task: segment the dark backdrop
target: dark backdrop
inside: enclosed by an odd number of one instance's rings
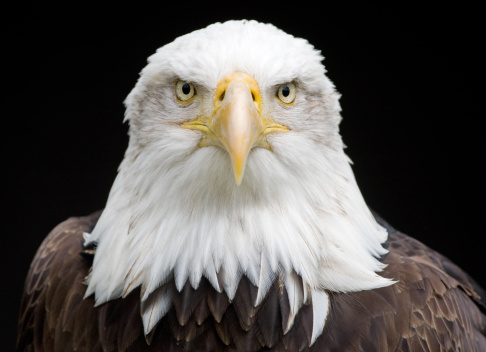
[[[277,3],[267,8],[262,5],[240,5],[240,10],[207,3],[196,9],[187,3],[155,8],[134,4],[122,15],[115,9],[106,13],[94,8],[26,8],[10,14],[13,22],[4,33],[4,84],[2,122],[3,187],[5,191],[3,217],[3,268],[7,275],[2,278],[3,312],[8,349],[13,348],[18,307],[24,279],[31,260],[44,237],[56,224],[73,215],[84,215],[103,207],[127,143],[127,126],[122,123],[124,109],[122,102],[135,83],[147,57],[158,48],[178,36],[217,21],[246,18],[273,23],[287,32],[307,39],[323,52],[329,76],[340,92],[343,118],[341,132],[360,187],[368,204],[398,229],[414,236],[451,258],[486,286],[483,219],[484,205],[484,131],[481,123],[485,116],[482,105],[484,89],[479,76],[484,60],[479,49],[484,46],[484,37],[480,36],[476,8],[435,9],[415,8],[379,9],[344,7],[338,9],[307,7],[302,3]]]

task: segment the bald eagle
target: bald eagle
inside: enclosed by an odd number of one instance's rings
[[[295,38],[268,24],[245,20],[217,23],[176,39],[153,53],[126,101],[125,120],[129,122],[129,145],[103,211],[83,217],[71,218],[57,226],[42,243],[30,267],[21,304],[17,349],[23,351],[486,351],[485,292],[461,268],[420,242],[397,231],[367,207],[356,182],[339,133],[340,114],[339,95],[325,73],[321,54],[304,39]]]

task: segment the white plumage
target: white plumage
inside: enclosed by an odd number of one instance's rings
[[[202,277],[207,278],[213,287],[232,299],[242,276],[246,276],[259,289],[255,305],[260,303],[275,280],[282,280],[289,294],[291,313],[286,329],[290,329],[301,306],[312,297],[315,313],[313,342],[323,330],[328,304],[326,290],[344,292],[373,289],[394,283],[378,274],[384,266],[376,259],[387,252],[381,245],[387,238],[387,231],[378,225],[365,204],[355,180],[339,134],[340,110],[339,97],[321,65],[322,56],[307,41],[293,37],[272,26],[252,21],[228,21],[188,34],[161,48],[150,58],[137,84],[126,100],[126,118],[130,123],[130,143],[102,216],[91,233],[85,235],[86,243],[98,243],[86,297],[94,294],[97,305],[126,295],[140,285],[142,289],[142,313],[145,333],[149,333],[171,306],[173,292],[165,284],[173,278],[179,292],[187,281],[196,289]],[[236,72],[245,73],[255,80],[261,94],[261,115],[289,129],[284,133],[270,133],[264,138],[271,148],[253,147],[248,156],[241,185],[236,184],[229,153],[218,145],[200,146],[204,133],[186,128],[181,125],[197,118],[214,115],[214,101],[219,81]],[[182,103],[174,96],[177,81],[189,82],[195,87],[196,95],[189,103]],[[277,96],[278,87],[291,81],[296,87],[296,98],[291,105],[283,104]],[[299,292],[294,281],[297,276],[303,277],[304,289]]]

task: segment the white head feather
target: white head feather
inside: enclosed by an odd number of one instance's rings
[[[345,292],[378,288],[393,282],[376,274],[384,267],[376,258],[387,253],[381,244],[387,239],[387,231],[378,225],[364,202],[355,180],[339,134],[340,111],[339,98],[321,63],[322,57],[307,41],[288,35],[273,26],[252,21],[230,21],[222,24],[218,23],[178,38],[152,55],[138,82],[126,100],[126,119],[130,124],[130,142],[104,211],[92,233],[86,235],[86,243],[97,242],[97,249],[86,295],[95,294],[97,305],[122,296],[138,286],[142,287],[142,302],[146,301],[152,292],[173,278],[179,291],[188,280],[195,289],[203,276],[219,291],[225,291],[231,299],[243,274],[259,289],[259,303],[276,277],[281,277],[288,287],[297,273],[307,287],[295,310],[315,292],[325,290]],[[289,128],[290,132],[267,135],[273,151],[254,147],[249,154],[245,174],[240,186],[236,186],[228,153],[215,146],[199,148],[200,132],[181,128],[181,124],[209,111],[216,86],[225,75],[237,71],[249,74],[258,82],[263,101],[262,114]],[[174,84],[179,79],[193,83],[199,96],[190,104],[180,105],[174,97]],[[297,97],[292,107],[277,102],[276,93],[279,84],[297,82]],[[162,317],[170,305],[170,292],[160,295],[157,317]],[[155,325],[144,318],[146,333]]]

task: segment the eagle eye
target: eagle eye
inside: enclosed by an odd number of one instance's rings
[[[195,88],[193,84],[185,81],[184,81],[179,80],[176,84],[175,91],[177,99],[181,102],[186,102],[188,101],[195,96],[196,92]]]
[[[295,100],[296,92],[296,88],[294,84],[290,82],[280,85],[277,91],[277,96],[282,102],[286,104],[290,104]]]

